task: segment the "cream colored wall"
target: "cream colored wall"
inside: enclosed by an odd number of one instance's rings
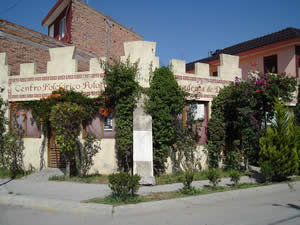
[[[117,161],[115,151],[115,139],[102,139],[100,142],[101,149],[99,153],[94,157],[94,164],[92,168],[91,168],[89,172],[90,174],[95,173],[106,174],[110,174],[116,172],[117,172]]]
[[[195,167],[202,170],[206,170],[208,169],[207,158],[208,160],[207,154],[205,150],[203,145],[198,145],[195,154],[195,156],[197,167]],[[173,163],[170,157],[169,157],[166,164],[166,173],[168,174],[172,174],[170,173],[174,172],[173,170]],[[182,165],[181,168],[182,169],[184,170],[184,168]],[[198,166],[198,165],[200,165],[200,169]]]
[[[35,170],[39,170],[40,168],[41,159],[42,149],[42,143],[43,139],[42,137],[40,138],[25,138],[23,139],[25,148],[24,152],[24,156],[23,160],[24,164],[26,170],[34,169]],[[47,144],[46,142],[45,150],[42,158],[44,161],[44,167],[47,167],[48,157],[48,149]]]
[[[242,75],[243,79],[247,79],[248,75],[248,72],[252,70],[257,70],[261,72],[264,72],[264,68],[263,59],[265,56],[277,55],[278,71],[280,73],[285,72],[290,75],[292,76],[296,76],[296,65],[295,48],[294,46],[290,46],[288,47],[282,48],[269,51],[265,51],[261,53],[255,55],[251,55],[246,57],[244,56],[240,57],[240,68],[242,68]],[[256,62],[257,66],[251,66],[251,62]]]

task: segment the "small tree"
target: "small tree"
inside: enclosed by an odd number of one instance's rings
[[[153,137],[154,171],[156,174],[160,174],[164,172],[166,167],[165,166],[167,159],[170,155],[170,148],[176,141],[176,131],[175,124],[177,115],[182,112],[184,106],[185,98],[184,99],[185,93],[181,89],[175,79],[174,75],[171,70],[167,67],[162,67],[155,70],[152,79],[150,83],[150,87],[147,93],[149,98],[145,105],[147,113],[151,115],[153,119],[152,125],[153,131]]]
[[[66,161],[66,175],[70,177],[70,167],[72,158],[77,148],[77,140],[80,133],[82,120],[83,108],[74,103],[64,102],[66,103],[59,103],[52,108],[50,115],[50,120],[51,126],[54,130],[55,134],[55,138],[60,150],[63,154]]]
[[[284,103],[280,100],[277,99],[274,106],[275,112],[275,116],[271,126],[267,130],[266,136],[262,137],[260,140],[261,151],[260,152],[260,164],[266,161],[270,161],[274,174],[274,179],[279,180],[284,179],[288,176],[296,173],[298,166],[297,142],[295,134],[294,124],[293,117],[289,112],[288,108],[284,106]]]

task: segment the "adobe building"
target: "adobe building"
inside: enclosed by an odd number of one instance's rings
[[[44,35],[20,26],[1,20],[0,25],[0,77],[1,97],[11,103],[25,101],[38,100],[42,97],[47,97],[54,90],[61,88],[82,92],[91,97],[98,96],[104,88],[103,82],[104,72],[100,65],[99,56],[104,60],[108,60],[112,57],[119,57],[121,61],[125,61],[130,55],[131,62],[138,62],[139,70],[138,82],[144,88],[149,87],[150,65],[154,69],[159,66],[159,57],[155,56],[156,48],[156,42],[141,41],[141,36],[94,9],[80,0],[59,0],[42,22],[43,25],[48,26],[49,36]],[[179,85],[190,94],[188,99],[197,101],[196,117],[202,123],[198,148],[198,156],[204,169],[206,165],[206,156],[203,151],[206,141],[207,123],[209,118],[211,103],[221,88],[233,82],[236,76],[241,78],[242,72],[239,66],[239,57],[220,53],[220,64],[218,68],[218,77],[211,76],[210,65],[198,62],[194,66],[194,72],[186,71],[186,61],[174,59],[170,61],[174,75]],[[24,163],[26,169],[33,168],[38,170],[47,167],[61,167],[60,155],[52,135],[44,137],[40,129],[34,121],[30,110],[21,112],[17,122],[24,130]],[[138,102],[134,112],[133,131],[133,152],[134,172],[142,176],[142,184],[153,184],[152,118],[143,111],[143,96]],[[81,141],[84,130],[92,132],[101,139],[101,151],[94,157],[94,164],[89,173],[109,174],[117,171],[117,161],[115,151],[115,124],[113,114],[107,117],[97,116],[93,119],[88,127],[83,128],[80,137]],[[82,31],[89,24],[94,23],[97,29],[89,29]],[[168,172],[172,172],[172,160],[168,160]],[[187,115],[183,112],[183,119]]]

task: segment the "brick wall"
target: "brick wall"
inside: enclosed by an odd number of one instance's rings
[[[107,21],[111,21],[110,38],[110,58],[118,58],[124,54],[124,48],[123,43],[126,41],[131,41],[142,40],[141,36],[85,3],[81,0],[72,0],[72,10],[71,34],[72,40],[68,43],[63,43],[63,42],[40,33],[13,23],[0,19],[0,52],[6,52],[8,55],[8,62],[11,67],[11,75],[17,75],[20,73],[19,66],[22,63],[36,63],[37,67],[37,73],[45,73],[47,64],[50,59],[48,48],[62,47],[72,45],[76,46],[77,49],[75,58],[78,60],[78,71],[80,72],[89,70],[89,59],[94,57],[107,55],[107,50],[108,30]]]
[[[11,67],[11,75],[17,75],[20,73],[19,66],[22,63],[36,63],[37,67],[37,73],[45,73],[46,69],[47,63],[50,59],[49,53],[48,49],[51,48],[69,46],[43,34],[15,24],[4,20],[0,19],[0,52],[6,52],[8,55],[8,62]],[[88,63],[90,58],[95,57],[95,55],[86,53],[78,49],[76,56],[78,60],[78,65],[79,71],[89,71],[89,65]]]
[[[107,50],[108,30],[107,21],[111,21],[110,40],[110,57],[117,58],[120,56],[124,55],[124,50],[123,43],[126,41],[131,41],[142,40],[142,37],[128,28],[120,24],[106,15],[93,8],[81,0],[73,0],[72,9],[72,23],[71,28],[72,44],[76,46],[83,50],[97,55],[98,56],[107,56]]]

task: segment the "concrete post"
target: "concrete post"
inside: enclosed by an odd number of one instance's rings
[[[143,95],[138,101],[135,109],[133,115],[133,173],[141,176],[140,184],[151,185],[155,184],[155,180],[153,172],[153,154],[152,131],[152,117],[144,112],[144,101],[147,96]],[[150,66],[153,70],[158,67],[159,63],[159,59],[155,56],[156,44],[155,42],[136,41],[134,42],[128,42],[124,43],[125,56],[121,57],[121,60],[124,61],[129,57],[130,62],[138,62],[139,68],[139,72],[138,81],[140,85],[145,88],[149,87],[150,85],[149,81],[150,77]]]

